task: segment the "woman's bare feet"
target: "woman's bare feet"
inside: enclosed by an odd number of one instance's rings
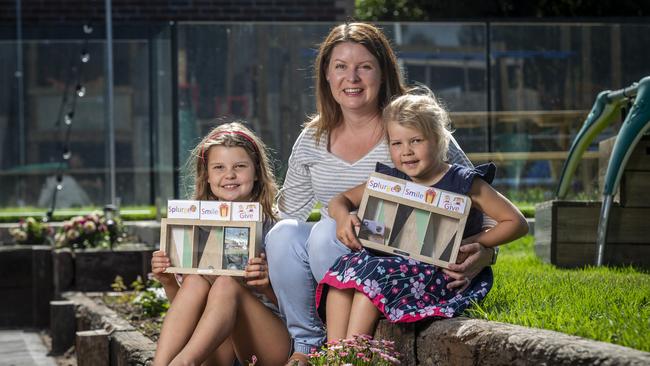
[[[306,354],[298,352],[294,352],[289,359],[286,365],[284,366],[308,366],[309,364],[308,358]]]

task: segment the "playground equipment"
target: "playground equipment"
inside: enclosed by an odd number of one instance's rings
[[[645,132],[650,128],[650,76],[642,79],[629,87],[615,91],[604,91],[599,94],[587,118],[572,144],[560,178],[556,195],[558,199],[564,198],[568,191],[572,177],[584,152],[598,134],[609,125],[624,105],[633,99],[635,99],[621,127],[613,147],[605,175],[602,196],[603,198],[600,213],[596,240],[597,244],[597,250],[596,265],[602,265],[607,237],[608,225],[613,197],[619,185],[623,172],[632,152]]]

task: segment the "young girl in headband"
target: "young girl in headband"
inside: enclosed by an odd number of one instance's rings
[[[245,285],[228,276],[184,275],[180,286],[174,276],[163,271],[171,265],[168,255],[161,251],[155,251],[152,258],[152,270],[154,277],[162,283],[171,305],[164,320],[153,365],[213,364],[232,365],[236,357],[242,364],[256,356],[260,364],[282,364],[287,358],[290,351],[290,337],[277,307],[277,300],[270,285],[267,262],[264,254],[259,258],[251,258],[245,270]],[[273,202],[277,188],[265,146],[260,139],[241,123],[229,123],[218,126],[202,139],[191,155],[195,184],[193,199],[200,200],[242,201],[259,202],[263,211],[265,232],[270,228],[276,218],[273,208]]]

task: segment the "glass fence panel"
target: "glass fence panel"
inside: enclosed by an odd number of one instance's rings
[[[82,40],[43,40],[23,42],[25,112],[22,127],[15,108],[16,80],[9,72],[2,72],[3,93],[7,95],[0,107],[0,157],[3,195],[0,200],[2,206],[28,206],[46,208],[51,205],[53,193],[59,183],[56,178],[59,166],[63,162],[62,190],[57,193],[56,207],[101,206],[109,202],[108,185],[107,133],[104,107],[105,99],[105,45],[103,41],[91,40],[85,47],[90,58],[86,64],[78,62],[83,46]],[[116,171],[116,190],[123,204],[149,204],[153,201],[152,178],[152,135],[156,130],[152,123],[150,94],[150,49],[148,40],[115,40],[114,45],[114,108]],[[62,160],[67,131],[65,115],[73,112],[69,133],[69,160]],[[2,42],[0,48],[1,52],[15,55],[16,45],[12,42]],[[84,89],[77,93],[77,84]]]
[[[496,161],[500,168],[496,185],[506,191],[531,189],[537,192],[541,190],[547,199],[554,190],[571,143],[585,120],[599,91],[618,89],[629,85],[650,73],[647,54],[636,52],[642,44],[650,45],[649,27],[637,25],[603,24],[505,24],[493,23],[491,27],[490,51],[492,116],[491,154],[473,156],[475,161],[491,159]],[[598,198],[598,142],[615,134],[618,124],[614,123],[596,138],[582,160],[574,179],[573,193],[585,197]]]
[[[279,180],[282,180],[293,143],[300,132],[302,124],[315,112],[313,64],[318,46],[334,24],[204,24],[183,23],[178,26],[179,118],[179,161],[184,162],[197,139],[218,123],[239,119],[247,121],[274,151]],[[429,86],[454,113],[464,114],[485,111],[487,107],[485,34],[485,25],[480,23],[446,24],[390,23],[380,25],[391,39],[409,83],[419,83]],[[487,126],[485,115],[473,115],[470,121],[454,125],[457,136],[467,151],[486,152]],[[185,176],[182,194],[188,197],[191,191],[192,177]]]
[[[495,186],[505,193],[519,196],[526,191],[534,202],[551,197],[569,148],[600,90],[621,88],[650,74],[650,26],[644,24],[504,23],[467,22],[463,23],[379,23],[391,40],[409,84],[421,83],[431,88],[450,110],[455,137],[474,163],[495,161],[499,168]],[[178,184],[174,182],[175,171],[180,178],[191,148],[217,123],[245,119],[272,149],[279,182],[283,180],[290,151],[303,123],[315,112],[313,65],[318,45],[334,23],[180,23],[148,38],[114,40],[116,189],[123,205],[152,204],[177,196],[186,197],[191,193],[191,175]],[[82,40],[30,40],[23,42],[23,96],[18,96],[16,42],[0,41],[0,175],[0,206],[48,207],[62,153],[63,124],[56,123],[72,104],[71,91],[62,113],[63,90],[81,50]],[[67,162],[60,202],[62,206],[101,205],[108,202],[107,133],[104,112],[104,41],[92,40],[88,45],[91,60],[82,66],[79,81],[85,88],[85,96],[78,97],[70,137],[71,158]],[[615,122],[596,139],[581,162],[573,184],[572,194],[593,197],[597,194],[598,159],[597,142],[615,134],[619,124]],[[24,102],[24,119],[19,118],[19,99]],[[76,86],[76,79],[68,82],[70,91]],[[175,183],[182,189],[175,193]]]

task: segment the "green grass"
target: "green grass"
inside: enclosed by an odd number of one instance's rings
[[[559,269],[552,265],[541,262],[534,254],[532,236],[527,236],[503,247],[495,268],[495,283],[491,292],[482,303],[469,311],[472,317],[532,327],[552,330],[587,338],[621,345],[650,352],[650,274],[631,268],[590,267],[582,269]]]
[[[0,222],[16,222],[21,219],[24,219],[31,216],[37,218],[45,216],[47,210],[35,207],[9,207],[7,208],[0,208]],[[120,214],[123,220],[150,220],[156,218],[155,206],[124,206],[120,208]],[[78,215],[85,215],[94,211],[102,211],[102,207],[89,206],[85,207],[55,210],[53,217],[53,221],[63,221]],[[162,215],[166,214],[165,210]]]

